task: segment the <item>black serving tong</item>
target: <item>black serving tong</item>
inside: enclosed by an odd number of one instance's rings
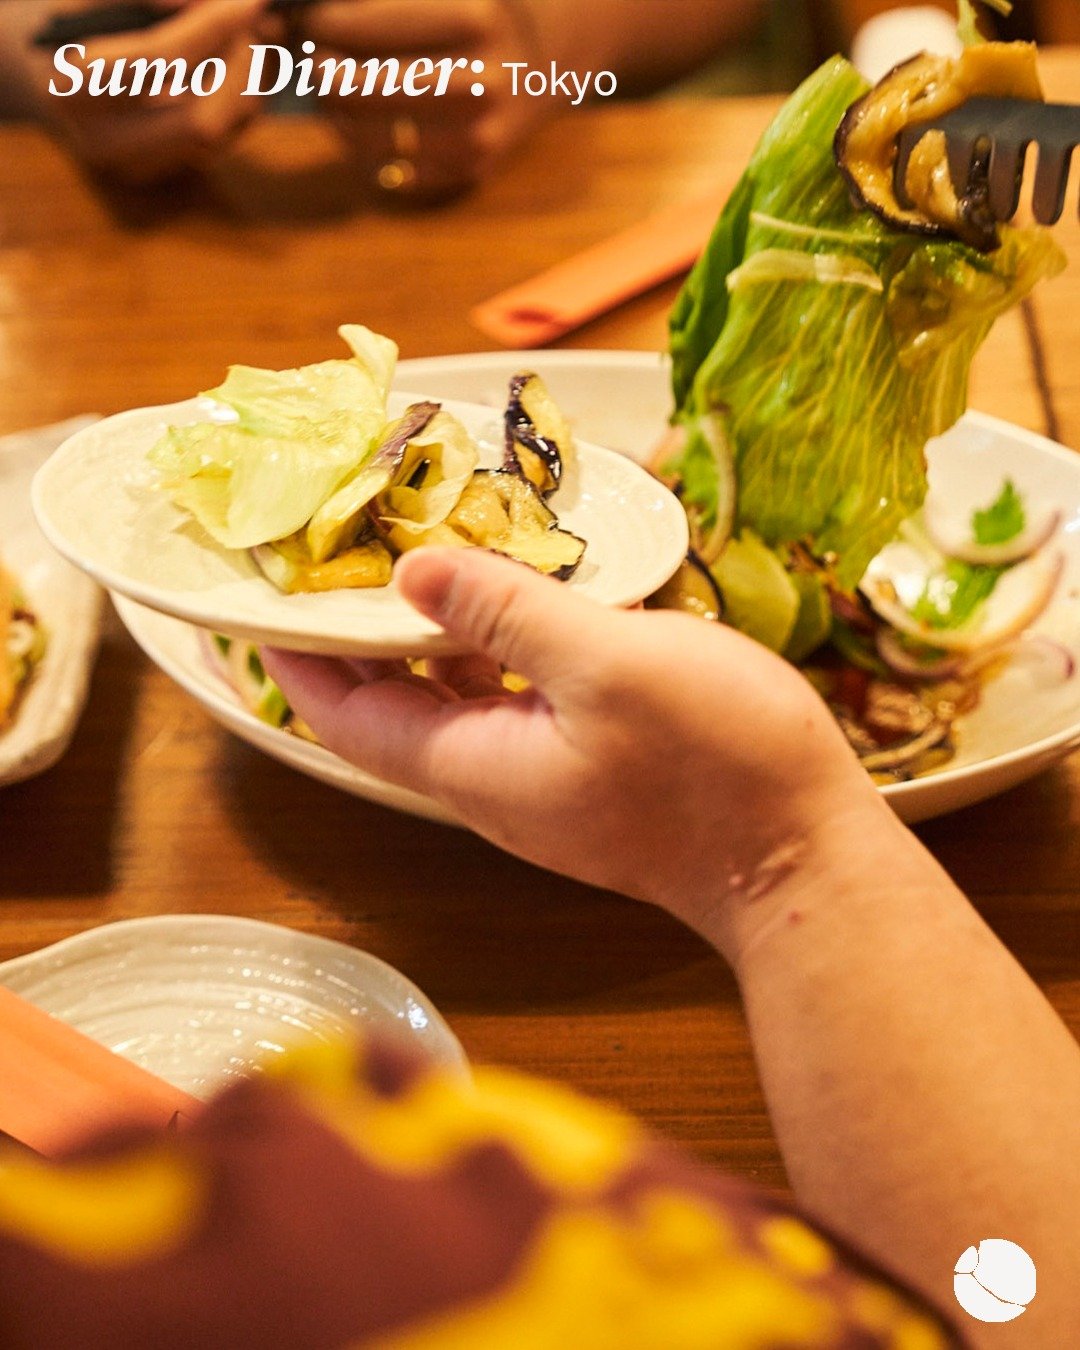
[[[172,16],[170,11],[136,0],[120,0],[120,3],[108,3],[75,12],[55,14],[32,38],[34,46],[55,50],[65,45],[99,37],[146,30],[156,26]],[[269,13],[284,15],[317,2],[317,0],[270,0],[267,9]]]
[[[974,97],[944,115],[907,126],[898,137],[894,181],[898,201],[905,207],[912,206],[904,185],[911,153],[927,131],[938,130],[944,132],[950,173],[959,196],[965,194],[973,178],[987,180],[989,213],[1000,223],[1011,219],[1018,207],[1026,152],[1031,144],[1039,147],[1031,207],[1036,221],[1050,226],[1062,215],[1073,149],[1080,143],[1080,105],[1048,103],[1009,97]]]

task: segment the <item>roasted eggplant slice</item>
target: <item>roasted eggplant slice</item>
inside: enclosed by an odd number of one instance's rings
[[[327,591],[345,588],[365,588],[386,586],[391,579],[392,557],[382,542],[374,538],[360,542],[331,558],[321,561],[313,559],[303,531],[269,544],[259,545],[251,550],[253,558],[270,581],[286,594]]]
[[[502,471],[476,471],[446,523],[464,536],[469,542],[484,547],[505,534],[509,527],[509,519],[504,495],[499,486],[503,478],[509,476]]]
[[[541,497],[539,491],[522,473],[503,470],[477,470],[445,523],[471,543],[514,558],[544,573],[567,579],[576,569],[585,551],[586,541],[559,527],[557,518]]]
[[[431,402],[412,404],[401,417],[387,428],[379,446],[366,462],[313,515],[306,528],[306,542],[312,562],[322,563],[352,543],[367,521],[367,506],[393,482],[402,465],[409,442],[421,434],[439,411],[441,405]]]
[[[470,546],[471,541],[445,522],[438,523],[425,532],[419,534],[405,529],[402,525],[383,522],[379,527],[381,533],[395,557],[419,547],[461,547]]]
[[[675,573],[662,587],[646,600],[645,607],[651,609],[667,609],[690,613],[698,617],[718,622],[723,617],[723,604],[721,594],[708,568],[698,555],[691,551]]]
[[[904,183],[911,207],[898,201],[894,180],[898,136],[907,126],[937,118],[975,96],[1000,96],[1042,100],[1034,44],[989,42],[967,48],[957,59],[923,53],[896,67],[848,110],[835,135],[835,157],[858,205],[869,209],[895,228],[922,234],[954,236],[984,253],[998,247],[998,228],[987,207],[986,165],[976,157],[968,183],[958,195],[953,183],[942,132],[928,132],[913,152]]]
[[[523,475],[545,497],[555,490],[571,460],[573,453],[573,440],[568,424],[540,377],[533,373],[519,373],[511,379],[505,418],[506,452],[503,468]]]

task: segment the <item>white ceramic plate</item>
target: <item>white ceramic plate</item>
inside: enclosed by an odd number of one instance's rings
[[[403,601],[395,587],[284,596],[263,576],[246,552],[222,548],[158,488],[146,454],[168,426],[207,420],[209,404],[195,398],[180,404],[123,413],[79,432],[57,451],[34,480],[33,501],[41,526],[55,547],[108,588],[163,612],[227,634],[301,650],[360,656],[419,655],[454,649],[442,630]],[[581,442],[576,469],[550,499],[562,525],[587,541],[586,555],[569,584],[604,604],[631,605],[652,592],[676,570],[687,548],[687,526],[677,499],[625,456]],[[484,466],[496,466],[502,458],[502,421],[497,410],[446,400],[443,405],[458,416],[478,439]],[[394,395],[390,411],[400,413],[410,400]]]
[[[201,1099],[228,1081],[248,1074],[302,1040],[331,1040],[352,1032],[380,1030],[407,1037],[437,1062],[465,1073],[467,1062],[459,1042],[427,998],[395,969],[371,955],[335,941],[244,918],[214,915],[174,915],[134,919],[104,925],[0,965],[0,984],[140,1066]]]
[[[427,395],[501,405],[506,381],[515,370],[534,369],[541,374],[581,435],[601,441],[636,458],[645,458],[665,424],[670,406],[667,365],[656,354],[608,352],[530,352],[488,354],[402,362],[397,384]],[[987,688],[978,711],[960,722],[958,755],[942,770],[911,782],[881,789],[901,818],[912,823],[977,802],[1029,778],[1080,745],[1080,675],[1064,682],[1048,677],[1045,665],[1018,663]],[[958,427],[928,449],[934,488],[984,506],[1008,475],[1032,502],[1054,501],[1065,513],[1061,544],[1066,556],[1066,572],[1053,605],[1038,626],[1080,653],[1080,456],[1030,432],[978,414],[969,414]],[[381,804],[437,820],[449,819],[435,803],[359,772],[329,752],[262,723],[243,708],[234,692],[207,662],[199,634],[189,626],[123,601],[117,605],[124,622],[148,655],[232,731],[274,757],[318,779]]]
[[[98,641],[103,597],[99,588],[57,554],[37,526],[30,504],[30,485],[35,472],[60,443],[95,419],[85,418],[0,439],[0,559],[18,579],[29,603],[47,628],[48,644],[45,656],[23,694],[12,725],[0,735],[0,786],[26,779],[51,767],[66,750],[85,702],[89,676]]]

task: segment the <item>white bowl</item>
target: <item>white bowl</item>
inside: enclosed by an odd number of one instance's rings
[[[0,984],[119,1054],[190,1094],[204,1099],[233,1078],[245,1077],[298,1042],[314,1039],[324,1041],[364,1031],[383,1031],[408,1039],[438,1063],[465,1073],[467,1061],[458,1040],[426,997],[398,971],[372,955],[331,940],[250,919],[217,915],[171,915],[108,923],[0,965]]]

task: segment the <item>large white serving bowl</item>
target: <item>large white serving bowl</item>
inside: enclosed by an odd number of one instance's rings
[[[454,356],[404,362],[398,367],[397,386],[415,394],[501,408],[510,375],[525,369],[538,371],[572,421],[577,433],[643,461],[664,429],[671,406],[667,361],[654,353],[555,351]],[[909,782],[882,787],[883,794],[901,817],[911,824],[976,802],[1032,777],[1080,745],[1080,677],[1060,679],[1054,663],[1017,661],[987,685],[978,708],[959,722],[957,755],[942,769]],[[993,499],[1005,478],[1011,478],[1031,504],[1053,503],[1061,510],[1063,522],[1058,544],[1065,556],[1065,571],[1054,601],[1036,628],[1080,655],[1080,456],[1040,435],[978,413],[968,413],[956,427],[928,447],[932,489],[979,506]],[[267,753],[309,775],[372,801],[436,820],[451,820],[437,803],[363,774],[326,750],[263,723],[250,714],[207,659],[204,641],[193,627],[120,600],[120,617],[149,656],[231,730]]]

